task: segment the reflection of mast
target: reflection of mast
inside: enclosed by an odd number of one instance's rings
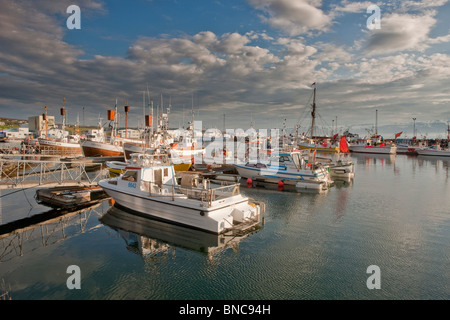
[[[313,108],[311,113],[312,117],[311,134],[311,139],[313,139],[314,128],[315,124],[315,120],[316,102],[316,83],[313,83],[312,86],[314,86],[314,91],[312,107]]]

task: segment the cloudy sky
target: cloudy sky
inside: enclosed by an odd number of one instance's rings
[[[138,126],[147,110],[142,107],[152,98],[155,109],[162,102],[165,108],[171,103],[170,125],[181,128],[191,117],[190,112],[193,104],[196,120],[202,120],[204,127],[225,127],[249,129],[251,122],[257,128],[281,128],[285,118],[287,127],[301,126],[301,130],[307,130],[312,94],[311,84],[315,82],[317,89],[318,125],[330,127],[337,124],[340,129],[363,130],[374,126],[377,109],[379,126],[390,124],[412,126],[414,116],[418,122],[450,121],[450,0],[371,1],[271,0],[78,0],[40,1],[0,0],[0,117],[25,118],[44,113],[44,105],[58,120],[64,97],[69,122],[95,125],[99,116],[106,122],[107,110],[114,108],[117,99],[118,112],[122,112],[125,104],[130,105],[129,126]],[[67,21],[73,14],[66,9],[73,3],[80,8],[80,29],[68,29]],[[368,28],[367,23],[375,12],[367,10],[372,4],[380,8],[380,29]]]

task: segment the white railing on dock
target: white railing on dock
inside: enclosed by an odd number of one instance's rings
[[[0,157],[0,188],[10,188],[45,185],[52,184],[57,184],[61,185],[69,183],[88,184],[93,184],[106,177],[108,171],[102,168],[102,163],[88,163],[80,161],[63,161],[59,158],[54,158],[34,159],[37,157],[30,157],[22,156],[18,159],[5,157]]]

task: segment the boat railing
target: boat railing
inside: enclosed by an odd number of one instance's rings
[[[145,166],[143,167],[158,165],[170,165],[170,161],[168,155],[169,154],[152,154],[134,153],[130,155],[131,159],[130,162],[132,165]]]
[[[172,200],[173,201],[178,198],[183,198],[187,196],[188,198],[193,199],[200,200],[203,206],[212,207],[213,202],[240,194],[240,184],[236,183],[218,186],[211,186],[209,180],[205,180],[200,186],[193,186],[167,185],[159,183],[147,181],[143,181],[141,190],[148,192],[149,196],[154,197],[164,197]]]

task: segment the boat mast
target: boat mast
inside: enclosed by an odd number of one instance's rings
[[[312,117],[311,134],[311,138],[313,141],[313,136],[315,123],[315,119],[316,105],[316,83],[313,83],[314,89],[313,101],[312,106],[312,111],[311,113]]]
[[[450,142],[450,122],[448,122],[447,137],[447,141]]]
[[[64,132],[65,128],[65,96],[63,99],[63,106],[61,110],[59,111],[61,111],[62,121],[62,132]]]
[[[117,108],[117,99],[116,97],[115,107],[115,111],[113,123],[113,137],[116,137],[117,133],[117,123],[118,119]]]
[[[376,108],[376,115],[375,130],[375,135],[378,136],[377,127],[378,118],[377,115],[378,111]]]

